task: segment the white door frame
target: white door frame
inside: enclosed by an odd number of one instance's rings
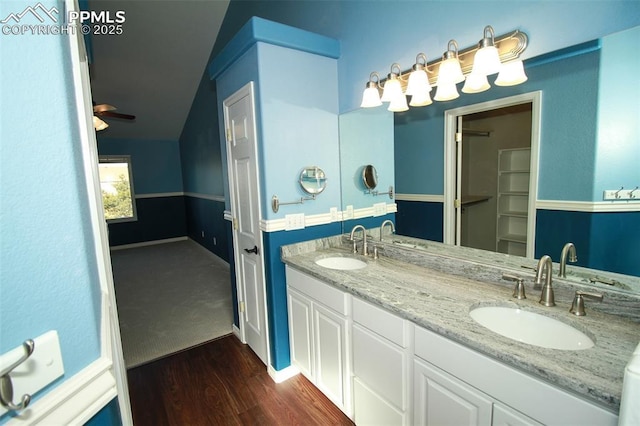
[[[534,254],[535,244],[535,219],[537,195],[539,155],[541,122],[541,111],[542,91],[537,91],[461,107],[445,111],[444,128],[444,204],[443,227],[443,243],[448,244],[455,244],[456,226],[455,215],[456,163],[457,159],[455,141],[456,133],[457,117],[465,115],[527,103],[532,103],[531,155],[527,235],[526,256],[532,258]]]
[[[245,293],[244,282],[238,278],[238,273],[241,269],[240,260],[240,252],[243,248],[239,246],[238,240],[237,217],[237,210],[235,192],[236,183],[233,168],[231,151],[227,144],[226,149],[227,172],[229,183],[230,210],[232,218],[232,239],[234,260],[236,275],[235,279],[239,318],[240,341],[245,344],[247,343],[245,326],[242,319],[244,302],[243,297]],[[251,107],[253,118],[253,132],[255,139],[254,147],[256,164],[256,176],[259,182],[255,182],[257,190],[257,197],[256,204],[258,208],[258,222],[262,216],[262,198],[259,181],[260,169],[257,141],[258,134],[256,125],[257,119],[255,112],[254,82],[251,81],[223,101],[223,127],[224,137],[228,145],[230,138],[228,134],[228,107],[246,96],[250,96]],[[257,252],[258,260],[261,264],[262,275],[261,277],[263,296],[264,327],[266,346],[267,369],[271,364],[268,313],[266,299],[266,283],[264,257],[264,250]],[[263,236],[263,230],[258,225],[260,242],[262,248]]]
[[[98,168],[99,161],[96,136],[93,124],[93,108],[87,55],[82,32],[76,31],[75,35],[69,34],[69,40],[73,79],[74,94],[77,114],[79,135],[93,238],[101,297],[101,356],[87,370],[92,371],[97,369],[93,366],[104,364],[108,366],[115,384],[121,420],[124,426],[133,425],[125,365],[123,357],[110,254],[107,224],[104,213]],[[89,404],[89,409],[74,420],[80,421],[94,410],[98,410],[111,400],[109,388],[100,385],[101,375],[82,373],[78,375],[78,382],[86,381],[84,387],[74,384],[71,391],[64,389],[61,393],[68,392],[79,395],[83,403]],[[80,11],[76,0],[65,0],[66,11]],[[93,402],[87,397],[90,384],[95,384],[92,389],[96,389]],[[60,401],[61,411],[67,410]]]

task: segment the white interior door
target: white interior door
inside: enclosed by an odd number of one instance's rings
[[[253,83],[249,83],[233,95],[224,101],[224,116],[229,172],[231,204],[233,219],[233,240],[236,269],[236,280],[239,308],[241,337],[265,364],[269,364],[265,313],[266,309],[262,244],[262,235],[259,227],[260,211],[260,198],[258,180],[257,147],[255,125]]]

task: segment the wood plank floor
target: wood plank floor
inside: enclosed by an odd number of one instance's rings
[[[267,373],[265,366],[253,352],[232,334],[183,352],[128,370],[128,381],[134,422],[135,426],[188,425],[352,425],[354,424],[301,374],[277,385]]]

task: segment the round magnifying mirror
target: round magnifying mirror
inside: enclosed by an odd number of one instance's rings
[[[327,179],[323,170],[316,166],[311,166],[303,169],[300,175],[299,181],[302,188],[305,192],[309,194],[314,195],[321,193],[326,187],[326,181]]]
[[[367,189],[372,190],[376,188],[377,184],[377,180],[378,178],[376,168],[372,165],[366,165],[363,169],[362,175],[363,183]]]

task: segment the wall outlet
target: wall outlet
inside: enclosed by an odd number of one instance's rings
[[[349,205],[345,207],[347,208],[346,209],[343,214],[343,220],[349,220],[354,218],[354,210],[353,205]]]
[[[58,335],[56,331],[52,330],[34,339],[34,349],[32,355],[9,373],[13,387],[13,403],[19,403],[23,395],[28,394],[33,396],[37,392],[64,374],[64,369]],[[25,353],[23,346],[21,345],[0,356],[0,369],[4,370],[4,368],[19,360],[21,356]],[[0,415],[4,414],[7,410],[4,406],[0,404]]]
[[[373,205],[373,216],[382,216],[386,214],[386,203],[382,202],[384,203],[377,203]]]
[[[216,244],[217,246],[217,239],[214,235],[213,240],[214,247]]]
[[[305,229],[305,216],[303,212],[299,214],[291,214],[285,215],[285,230]]]
[[[330,207],[330,212],[331,222],[335,222],[339,220],[338,215],[338,210],[336,207],[332,207],[331,209]]]
[[[205,237],[205,233],[202,229],[201,233],[201,237],[204,238]]]

